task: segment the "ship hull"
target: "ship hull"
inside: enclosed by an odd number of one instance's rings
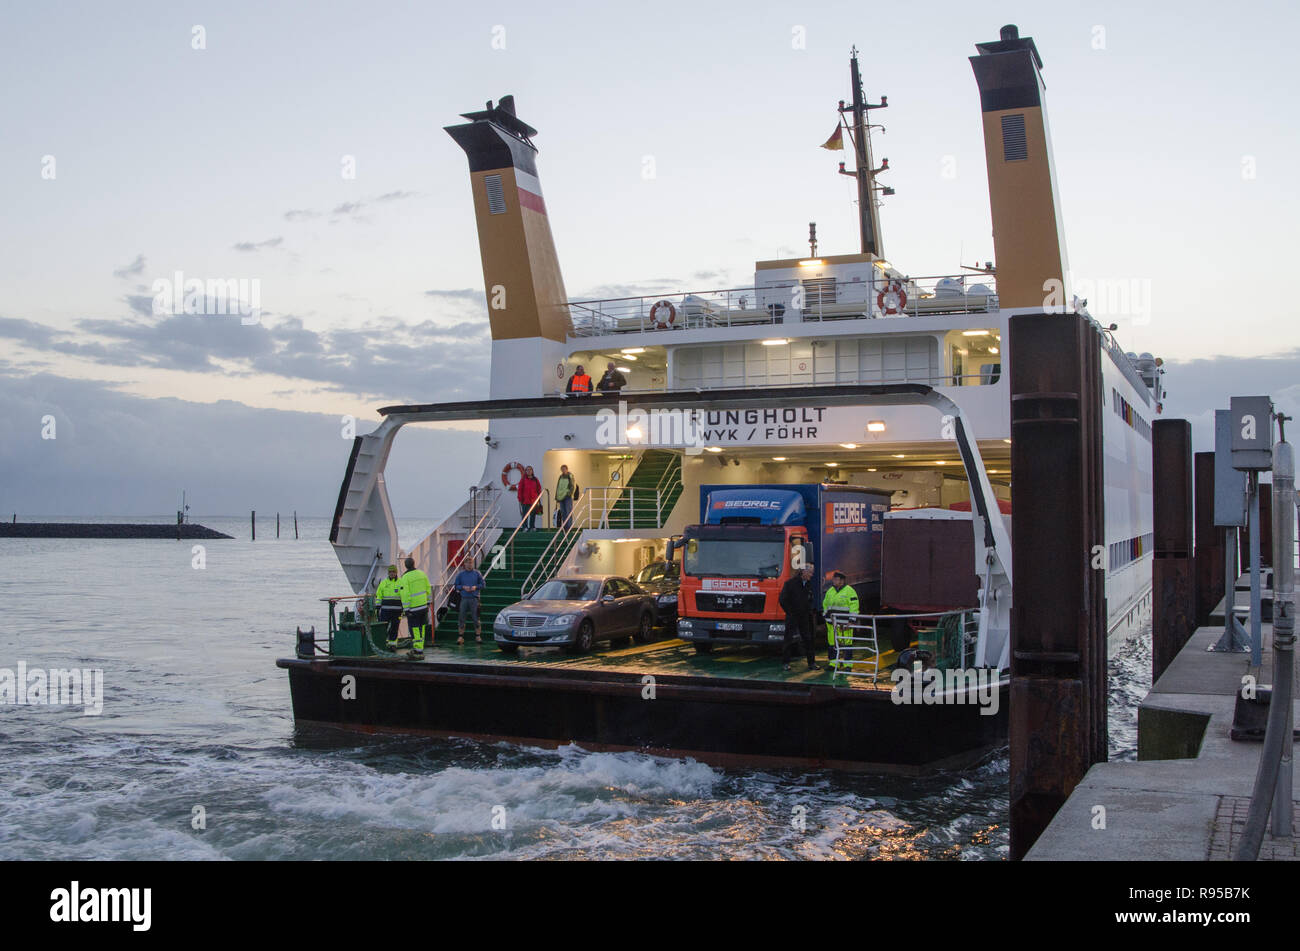
[[[691,758],[718,766],[811,767],[914,773],[968,765],[1007,741],[1006,684],[1001,685],[994,713],[982,712],[978,704],[897,704],[888,689],[642,672],[634,667],[599,672],[553,664],[540,668],[499,661],[417,663],[282,659],[278,665],[288,670],[295,720],[299,726],[324,726],[364,733],[394,733],[500,741],[545,747],[573,744],[589,750],[622,751]],[[352,699],[345,699],[344,677],[354,677]]]

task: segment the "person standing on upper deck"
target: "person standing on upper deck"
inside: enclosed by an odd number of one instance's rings
[[[627,379],[616,367],[614,362],[608,362],[606,371],[597,385],[597,389],[603,393],[618,393],[627,383]]]
[[[574,374],[569,378],[566,390],[566,394],[577,395],[591,395],[592,391],[592,381],[582,365],[578,365]]]

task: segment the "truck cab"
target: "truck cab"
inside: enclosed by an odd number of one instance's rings
[[[880,530],[884,512],[888,510],[888,495],[850,486],[784,485],[776,486],[701,486],[701,523],[688,527],[671,549],[682,553],[681,583],[678,596],[678,636],[693,643],[698,651],[705,654],[718,644],[781,644],[785,637],[785,614],[778,601],[781,588],[803,565],[812,564],[822,576],[832,565],[821,565],[818,559],[827,549],[826,541],[835,535],[835,566],[859,584],[878,593]]]

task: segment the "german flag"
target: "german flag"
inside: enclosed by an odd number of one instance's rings
[[[829,150],[843,150],[842,124],[837,126],[833,134],[825,143],[821,145],[821,148]]]

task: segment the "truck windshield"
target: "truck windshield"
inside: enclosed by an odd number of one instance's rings
[[[685,573],[697,577],[732,577],[775,578],[780,576],[784,554],[784,545],[781,539],[767,541],[718,539],[695,538],[687,548],[685,560]]]

